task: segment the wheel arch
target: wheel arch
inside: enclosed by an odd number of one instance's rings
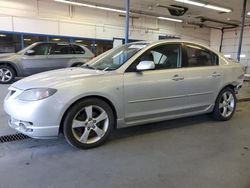
[[[116,121],[117,119],[117,111],[112,101],[105,97],[98,95],[89,95],[91,96],[86,96],[78,99],[75,101],[68,107],[67,108],[64,112],[60,122],[59,133],[63,133],[63,125],[62,127],[63,123],[63,122],[67,113],[73,105],[74,105],[78,102],[82,100],[93,98],[96,98],[101,100],[107,103],[111,108],[114,114],[115,120],[115,129],[117,125]]]
[[[4,65],[9,66],[15,71],[15,76],[19,76],[18,68],[14,65],[14,63],[6,61],[2,61],[4,62],[0,62],[0,65]]]

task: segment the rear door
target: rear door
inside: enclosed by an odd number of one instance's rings
[[[209,50],[205,48],[198,45],[190,44],[184,44],[184,57],[182,66],[183,68],[183,76],[185,77],[185,81],[188,91],[188,95],[187,99],[188,105],[192,111],[203,111],[207,109],[213,105],[222,81],[222,75],[223,73],[219,65],[219,58],[216,54]]]
[[[47,60],[50,64],[50,68],[51,70],[54,69],[64,68],[70,66],[72,61],[73,61],[76,55],[75,52],[74,48],[69,44],[63,44],[58,43],[60,44],[54,44],[54,45],[49,55],[48,56],[48,60]]]

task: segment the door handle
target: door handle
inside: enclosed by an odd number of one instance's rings
[[[180,77],[179,75],[174,75],[174,78],[173,76],[172,80],[177,81],[185,80],[184,79],[184,77]]]
[[[215,71],[212,75],[212,77],[216,78],[221,76],[221,74],[216,72]]]

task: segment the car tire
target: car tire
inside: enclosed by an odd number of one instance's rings
[[[9,84],[13,82],[15,78],[15,72],[13,68],[7,65],[0,65],[0,84]]]
[[[63,126],[63,132],[65,138],[69,144],[80,149],[86,149],[96,147],[103,144],[106,141],[114,127],[115,121],[113,110],[111,108],[106,102],[97,98],[88,98],[90,99],[85,99],[78,102],[73,105],[67,112],[64,119]]]
[[[226,87],[221,91],[216,100],[212,116],[215,120],[224,121],[230,120],[234,114],[236,109],[237,103],[237,99],[234,91],[232,88]]]

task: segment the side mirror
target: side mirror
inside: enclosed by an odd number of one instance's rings
[[[155,63],[152,61],[142,61],[136,66],[136,70],[139,71],[147,70],[151,70],[155,69]]]
[[[33,50],[27,50],[26,55],[32,56],[30,55],[35,55],[35,51]]]

